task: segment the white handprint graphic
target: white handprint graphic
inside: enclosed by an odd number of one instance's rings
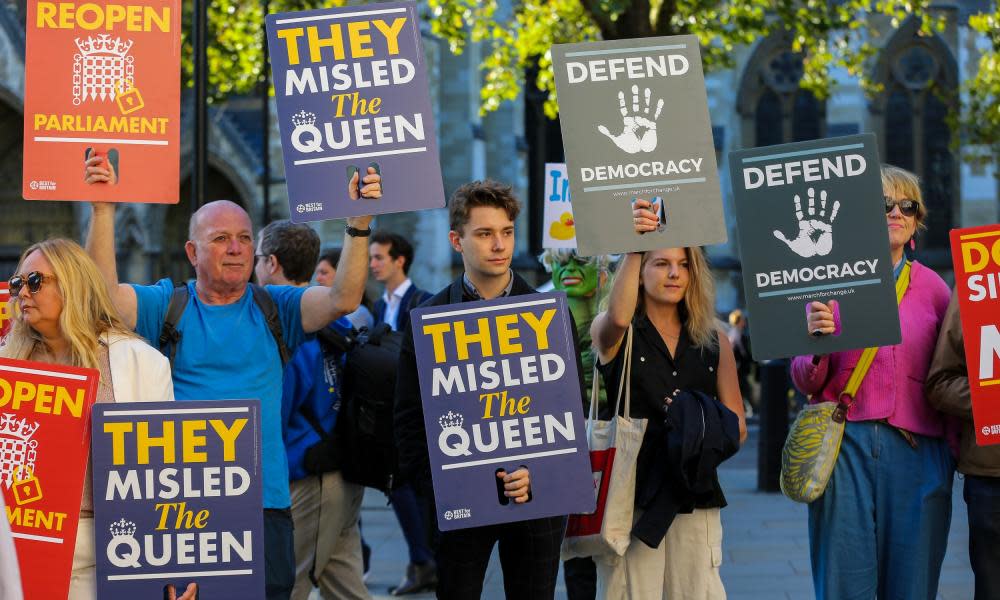
[[[814,256],[825,256],[831,252],[833,240],[832,235],[832,224],[835,220],[840,207],[839,200],[833,203],[828,222],[826,221],[827,191],[820,191],[820,204],[818,216],[816,212],[815,192],[813,188],[808,188],[807,193],[808,200],[807,214],[803,214],[800,197],[797,193],[794,197],[795,208],[799,229],[797,237],[793,240],[788,239],[780,230],[774,230],[773,235],[784,243],[794,252],[805,259]]]
[[[631,114],[626,104],[625,91],[619,91],[618,96],[623,125],[622,133],[614,136],[604,125],[598,126],[598,131],[608,137],[621,149],[630,154],[641,152],[649,153],[656,149],[657,142],[656,121],[660,115],[664,104],[662,98],[657,101],[654,114],[650,118],[651,102],[651,92],[649,88],[645,88],[643,97],[644,103],[640,107],[640,97],[638,85],[633,85],[631,89],[632,93]]]

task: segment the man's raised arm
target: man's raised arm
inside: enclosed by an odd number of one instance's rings
[[[308,289],[303,295],[301,303],[302,324],[303,330],[309,333],[318,331],[333,321],[356,310],[361,302],[367,277],[369,256],[367,235],[355,236],[345,233],[342,252],[332,286],[328,289],[319,286]],[[381,176],[376,168],[369,166],[364,177],[356,169],[347,185],[347,195],[353,201],[381,198]],[[370,231],[371,215],[347,218],[348,230]]]
[[[114,231],[115,223],[115,204],[93,202],[92,206],[93,210],[86,239],[86,250],[95,262],[105,281],[112,299],[122,318],[130,329],[135,327],[137,316],[137,301],[135,291],[129,284],[119,284],[116,263]]]

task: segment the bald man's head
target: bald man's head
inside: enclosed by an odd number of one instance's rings
[[[228,200],[219,200],[205,204],[192,214],[189,223],[189,239],[194,241],[205,223],[210,223],[220,217],[230,219],[242,217],[246,222],[248,229],[252,230],[252,222],[249,215],[240,205]]]
[[[212,289],[221,294],[242,292],[252,273],[255,250],[254,245],[252,223],[249,216],[243,208],[232,202],[223,200],[206,204],[192,215],[189,226],[190,239],[185,245],[185,251],[195,271],[199,285],[204,289]]]

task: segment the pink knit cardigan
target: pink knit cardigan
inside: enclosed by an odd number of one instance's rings
[[[949,288],[935,272],[914,261],[911,268],[911,281],[899,307],[902,344],[880,348],[856,395],[856,401],[847,416],[849,421],[888,419],[888,423],[911,432],[933,437],[942,437],[950,427],[944,416],[928,404],[924,391],[924,384],[940,328],[950,297]],[[816,366],[812,362],[812,355],[793,358],[791,370],[793,381],[798,389],[811,396],[811,402],[835,401],[844,388],[863,351],[859,349],[825,355]]]

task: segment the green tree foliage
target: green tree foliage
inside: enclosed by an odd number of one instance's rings
[[[980,14],[970,18],[969,27],[987,37],[988,44],[980,54],[977,75],[963,83],[963,96],[965,101],[960,113],[952,113],[952,129],[956,132],[955,141],[961,141],[966,160],[974,162],[1000,164],[1000,6],[991,14]]]
[[[878,44],[878,31],[868,25],[881,19],[897,26],[911,14],[921,20],[921,32],[927,36],[944,27],[944,15],[935,16],[928,10],[932,0],[744,0],[740,2],[705,0],[525,0],[516,4],[512,15],[499,16],[498,2],[470,0],[429,0],[433,32],[447,40],[454,51],[460,51],[469,40],[484,42],[490,51],[483,61],[484,83],[482,90],[483,111],[495,110],[501,100],[516,97],[526,69],[537,61],[540,71],[534,85],[549,94],[545,109],[550,118],[558,113],[549,49],[551,44],[573,42],[684,34],[695,34],[701,42],[706,70],[733,67],[734,49],[781,31],[791,37],[792,50],[803,55],[804,74],[800,84],[821,99],[829,95],[832,69],[840,66],[859,79],[866,91],[877,92],[877,85],[867,78]]]
[[[897,27],[908,17],[919,19],[921,35],[931,35],[945,27],[945,14],[931,9],[932,0],[744,0],[737,2],[714,0],[457,0],[428,0],[424,17],[430,24],[432,32],[446,41],[453,52],[460,53],[470,41],[483,43],[481,109],[484,113],[496,110],[505,101],[515,99],[527,83],[548,94],[544,110],[552,119],[558,114],[550,51],[551,44],[693,33],[700,40],[706,70],[733,67],[735,50],[778,32],[789,36],[793,50],[803,55],[802,87],[823,99],[832,91],[832,70],[843,67],[871,95],[881,90],[871,79],[872,63],[882,42],[877,23]],[[249,0],[212,0],[209,6],[209,84],[214,97],[247,92],[258,86],[262,76],[264,31],[262,3]],[[971,17],[969,25],[991,41],[979,60],[979,73],[963,85],[965,105],[951,116],[952,128],[964,149],[972,147],[980,160],[1000,159],[1000,11]],[[271,0],[271,13],[355,4],[349,0]],[[186,80],[191,81],[190,40],[185,36],[184,69]],[[185,2],[185,35],[189,30],[192,2]],[[538,74],[533,82],[523,80],[529,69]]]
[[[255,0],[202,0],[208,3],[207,57],[209,94],[212,99],[221,99],[231,94],[250,92],[262,82],[264,62],[263,50],[265,42],[263,1]],[[190,36],[194,2],[184,1],[183,6],[183,50],[182,72],[186,85],[192,85],[193,61],[193,51]],[[273,13],[340,6],[347,4],[346,0],[270,0],[269,11]]]

